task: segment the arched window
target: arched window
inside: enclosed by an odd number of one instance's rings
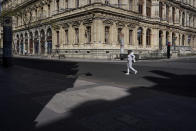
[[[44,30],[41,30],[40,37],[41,35],[41,53],[44,54],[45,52],[45,34]]]
[[[137,33],[138,45],[141,46],[143,45],[142,40],[143,40],[142,36],[143,38],[143,29],[140,27],[139,26]]]
[[[28,36],[26,32],[25,35],[25,50],[28,51]]]
[[[151,45],[151,30],[149,29],[147,29],[146,34],[146,45],[149,46]]]
[[[34,53],[33,52],[33,33],[31,32],[29,33],[30,39],[30,54]]]
[[[147,0],[146,3],[147,1],[146,6],[146,13],[147,17],[151,17],[151,0]]]
[[[52,53],[52,31],[50,27],[47,31],[47,53],[50,54]]]

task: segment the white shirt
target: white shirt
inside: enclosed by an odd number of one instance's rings
[[[128,57],[128,62],[131,62],[131,64],[133,60],[135,63],[135,54],[134,56],[133,52],[129,54]]]

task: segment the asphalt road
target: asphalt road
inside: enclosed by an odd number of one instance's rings
[[[128,131],[132,130],[143,131],[176,131],[196,131],[195,121],[196,123],[196,90],[195,86],[196,74],[196,57],[192,57],[188,58],[169,60],[144,61],[136,62],[134,66],[139,72],[137,75],[131,74],[129,76],[125,75],[126,69],[126,63],[96,62],[73,62],[27,59],[15,59],[13,68],[7,68],[7,69],[0,66],[0,86],[1,90],[0,95],[0,131],[55,130],[70,130],[100,131],[104,130],[111,131]],[[41,128],[36,128],[36,119],[47,104],[57,93],[72,89],[74,84],[78,80],[83,80],[95,83],[99,85],[109,85],[121,88],[126,89],[129,94],[128,96],[112,101],[103,101],[99,100],[89,101],[71,110],[71,115],[67,117],[51,123]],[[46,111],[46,115],[52,115],[52,111]],[[66,114],[54,114],[60,117]],[[74,90],[80,90],[79,86]]]

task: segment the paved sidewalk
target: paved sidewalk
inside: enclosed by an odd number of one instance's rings
[[[127,62],[126,58],[125,60],[115,59],[111,60],[101,59],[90,59],[74,58],[63,58],[55,57],[39,56],[24,56],[16,55],[13,57],[18,58],[37,59],[50,60],[65,61],[80,62],[100,62],[115,63],[123,63]],[[185,56],[173,58],[167,59],[153,59],[139,60],[136,62],[153,62],[151,61],[155,62],[166,61],[171,61],[185,59],[189,59],[196,58],[196,55],[192,56]]]

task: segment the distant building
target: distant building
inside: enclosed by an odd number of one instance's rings
[[[47,54],[57,55],[61,54],[67,57],[92,58],[97,58],[112,59],[118,57],[122,48],[124,53],[131,49],[142,56],[146,56],[154,53],[162,54],[166,52],[166,45],[169,41],[172,45],[172,49],[182,53],[188,50],[192,51],[196,49],[196,0],[114,0],[2,0],[2,10],[5,11],[14,10],[13,15],[13,41],[14,52],[17,54],[23,55],[26,50],[28,54],[37,55],[49,55]]]

